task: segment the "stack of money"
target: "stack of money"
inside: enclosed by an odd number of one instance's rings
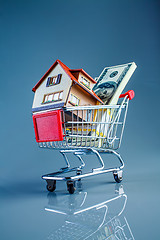
[[[104,69],[100,75],[97,79],[97,83],[95,85],[92,90],[96,93],[101,100],[107,105],[116,105],[121,94],[132,75],[135,70],[137,66],[134,62],[127,64],[104,68]],[[112,122],[114,117],[115,117],[114,110],[115,109],[112,109],[112,113],[108,108],[105,113],[102,114],[100,122],[102,122],[101,124],[97,125],[97,136],[101,136],[102,132],[103,133],[103,137],[107,137],[111,124],[105,124],[105,122]],[[100,137],[99,142],[99,147],[102,147],[103,141]]]
[[[95,85],[92,90],[96,93],[96,94],[104,103],[105,104],[117,104],[118,100],[119,97],[125,87],[127,83],[131,77],[137,66],[136,65],[134,62],[127,64],[104,68],[104,69],[100,75],[97,79],[97,83]]]

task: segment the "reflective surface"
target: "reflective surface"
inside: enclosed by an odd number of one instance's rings
[[[127,196],[124,192],[122,185],[115,185],[115,194],[109,194],[109,196],[99,194],[99,199],[92,198],[92,202],[87,192],[81,192],[81,183],[78,183],[78,188],[79,192],[72,196],[62,196],[58,198],[56,195],[48,194],[48,205],[45,209],[46,211],[51,212],[55,215],[56,214],[65,215],[65,219],[63,225],[56,230],[52,232],[48,237],[48,239],[108,239],[134,239],[134,238],[128,223],[127,220],[123,214],[127,201]],[[59,205],[55,200],[55,197],[59,201]]]
[[[40,179],[37,183],[35,179],[17,182],[10,182],[10,185],[6,182],[0,190],[1,196],[0,215],[3,220],[1,223],[1,239],[44,239],[48,240],[55,239],[114,239],[156,239],[159,234],[158,226],[159,224],[159,200],[158,188],[156,188],[156,183],[151,182],[145,183],[145,176],[143,181],[138,173],[136,181],[131,173],[130,177],[126,174],[123,184],[117,184],[113,182],[111,174],[105,174],[97,177],[85,179],[81,182],[77,182],[75,194],[71,195],[66,191],[66,184],[63,182],[58,182],[56,191],[52,193],[48,192],[45,188],[46,183]]]
[[[0,126],[0,226],[0,240],[42,240],[52,239],[65,224],[87,227],[86,237],[104,239],[104,233],[110,234],[105,227],[109,220],[115,217],[119,218],[118,225],[124,226],[127,220],[129,227],[124,227],[124,232],[127,238],[132,236],[129,230],[130,229],[135,239],[142,240],[160,239],[159,227],[160,205],[160,148],[159,144],[160,128],[159,94],[160,84],[159,78],[160,22],[160,1],[152,0],[136,0],[132,1],[120,0],[64,1],[40,0],[36,1],[0,0],[1,40],[0,49],[1,92],[0,105],[1,109]],[[125,162],[123,187],[127,200],[125,208],[122,214],[117,217],[123,205],[123,197],[107,204],[107,207],[89,209],[84,212],[85,217],[82,221],[81,213],[73,214],[81,210],[89,208],[118,196],[115,192],[115,185],[112,174],[106,174],[82,180],[81,190],[76,190],[75,194],[70,196],[67,191],[65,183],[58,183],[55,193],[49,194],[46,189],[46,182],[41,179],[41,175],[59,170],[64,165],[64,161],[58,152],[39,149],[35,141],[31,112],[33,97],[32,88],[50,67],[57,58],[73,69],[82,68],[93,77],[97,77],[105,66],[112,66],[134,61],[138,67],[124,91],[135,90],[135,97],[130,103],[121,147],[119,151]],[[87,160],[90,168],[96,167],[92,158]],[[90,220],[91,213],[96,213],[97,219]],[[66,214],[50,211],[45,209],[55,210]],[[115,227],[112,231],[116,238],[115,231]],[[69,230],[68,236],[74,232]]]

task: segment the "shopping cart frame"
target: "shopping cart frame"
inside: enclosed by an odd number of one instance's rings
[[[134,97],[134,92],[135,91],[131,90],[119,96],[123,99],[120,104],[114,105],[102,105],[90,106],[68,107],[61,109],[60,110],[62,114],[62,122],[64,133],[64,141],[46,142],[38,142],[40,148],[54,149],[58,149],[64,158],[66,165],[66,167],[60,169],[59,171],[43,175],[42,179],[46,180],[47,184],[47,191],[53,192],[56,188],[56,181],[67,181],[67,189],[71,195],[75,190],[75,182],[79,181],[83,178],[100,174],[108,173],[109,172],[113,172],[114,179],[118,183],[122,182],[122,177],[124,165],[124,162],[121,156],[116,150],[120,147],[125,124],[129,101]],[[101,166],[93,169],[89,172],[85,173],[82,173],[82,170],[85,166],[85,162],[83,156],[90,154],[95,154]],[[112,154],[119,160],[120,166],[111,168],[106,168],[103,160],[100,153]],[[69,160],[67,157],[67,153],[72,153],[80,160],[80,165],[72,168]],[[92,121],[86,121],[83,116],[83,112],[87,113],[91,112],[98,113],[100,116],[101,121],[96,121],[97,115],[92,118]],[[65,120],[65,116],[66,112],[71,113],[71,120],[67,121]],[[74,111],[78,114],[81,110],[81,118],[77,115],[79,117],[75,117]],[[118,138],[117,135],[117,129],[121,126]],[[66,174],[75,172],[72,176],[66,176]],[[68,124],[70,127],[70,133],[67,132]],[[106,119],[106,111],[109,117],[109,122],[107,117]],[[122,113],[123,110],[123,115],[122,120],[120,120]],[[89,133],[94,130],[94,135]],[[94,129],[90,130],[87,128],[92,128],[94,125]],[[84,134],[84,128],[87,133]],[[80,132],[79,131],[79,126],[81,127]],[[97,128],[99,132],[97,135]],[[105,116],[105,119],[102,117]]]

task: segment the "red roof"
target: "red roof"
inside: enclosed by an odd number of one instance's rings
[[[82,73],[87,77],[94,83],[96,83],[96,81],[88,74],[82,69],[71,69],[70,71],[71,73],[78,72],[78,73],[81,72]]]
[[[36,90],[40,85],[43,81],[55,67],[58,64],[62,65],[61,66],[65,71],[71,79],[73,81],[77,84],[87,92],[91,94],[94,97],[100,102],[103,103],[103,102],[93,91],[88,89],[79,82],[78,81],[72,74],[72,72],[81,72],[86,76],[92,81],[95,83],[97,82],[82,69],[72,69],[72,70],[70,69],[63,63],[59,60],[57,59],[49,69],[38,82],[33,88],[32,91],[35,92]]]

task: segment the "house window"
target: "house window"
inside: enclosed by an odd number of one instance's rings
[[[48,97],[47,101],[52,101],[53,97],[53,94],[49,94],[51,95],[48,95]]]
[[[89,82],[86,78],[82,77],[81,78],[80,82],[87,87],[90,88],[90,80]]]
[[[48,78],[47,82],[46,87],[52,86],[60,83],[62,74],[58,74],[57,76],[49,77]]]
[[[59,100],[59,92],[58,92],[54,94],[53,100],[55,101]]]
[[[42,103],[47,103],[51,102],[58,101],[62,100],[63,95],[63,91],[59,92],[58,92],[44,95],[44,98]]]
[[[80,99],[75,96],[76,95],[71,94],[70,97],[70,98],[69,102],[74,105],[77,106],[79,105]]]

